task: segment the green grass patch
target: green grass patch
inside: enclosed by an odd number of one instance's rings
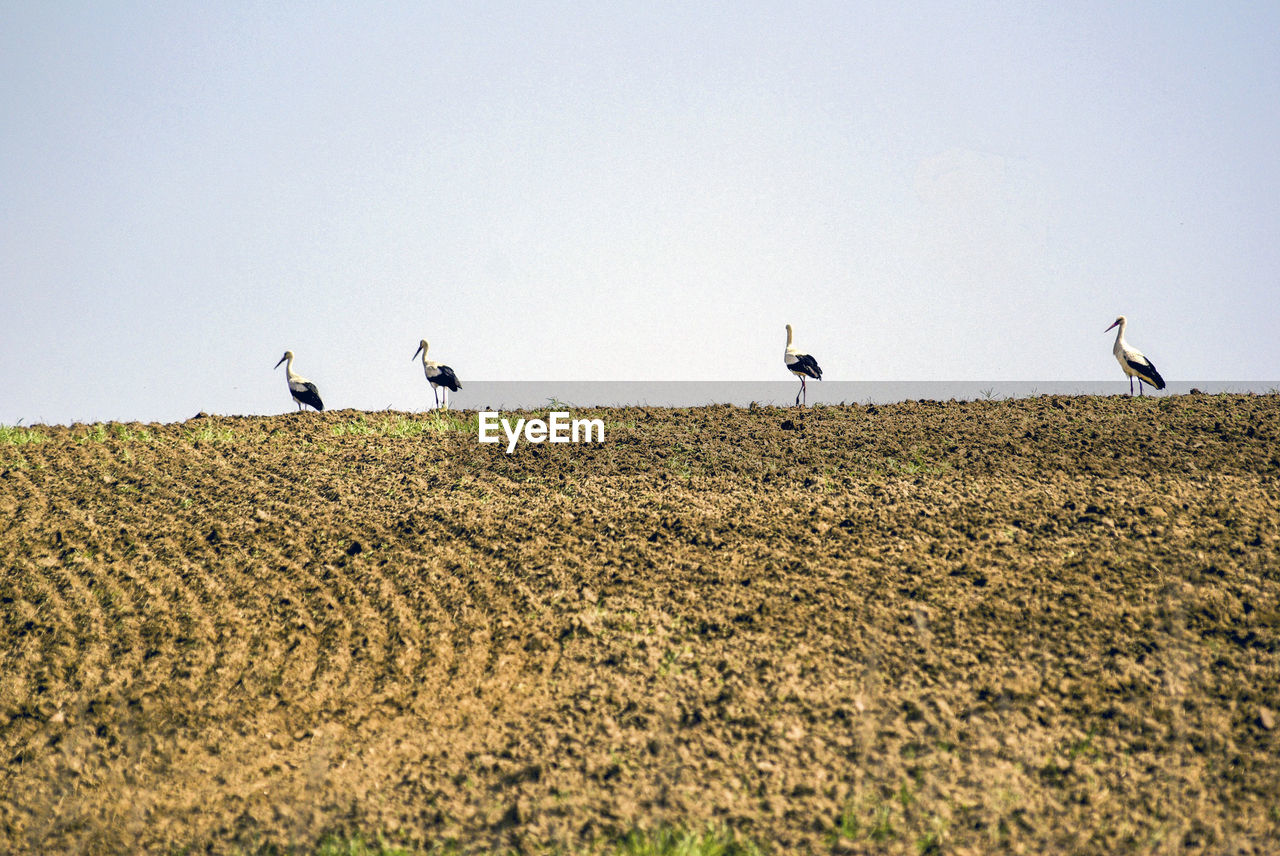
[[[83,434],[73,434],[73,440],[78,444],[82,444],[89,442],[102,443],[107,441],[110,436],[104,424],[99,423],[89,426]]]
[[[154,437],[150,430],[144,428],[135,430],[127,425],[121,424],[115,424],[113,428],[116,439],[126,442],[137,442],[148,443],[153,441]]]
[[[478,413],[470,416],[456,414],[451,411],[441,411],[437,410],[420,420],[429,430],[439,432],[478,433],[479,421]]]
[[[235,435],[231,428],[220,428],[213,426],[205,426],[200,428],[187,431],[184,438],[193,443],[199,442],[217,444],[235,441]]]
[[[346,436],[361,437],[373,435],[378,433],[374,428],[369,425],[362,415],[348,422],[338,423],[331,428],[331,433],[335,436]]]
[[[478,416],[459,414],[450,411],[436,410],[417,417],[394,416],[371,420],[362,415],[350,420],[333,426],[330,432],[336,437],[386,437],[396,439],[406,439],[428,434],[453,433],[478,433]]]
[[[347,838],[333,837],[325,839],[315,851],[315,856],[415,856],[413,851],[389,844],[380,838],[371,841],[360,835]]]
[[[72,434],[72,440],[79,445],[87,443],[105,443],[112,440],[128,443],[151,443],[157,441],[155,436],[148,428],[140,428],[136,429],[127,424],[113,423],[96,423],[85,427],[84,432],[76,432]]]
[[[100,443],[112,441],[153,443],[157,439],[149,428],[134,428],[127,424],[113,423],[95,423],[72,433],[71,440],[79,445],[89,442]],[[48,442],[50,438],[47,434],[37,429],[0,425],[0,446],[17,446]]]
[[[0,425],[0,445],[8,445],[19,446],[45,442],[48,438],[45,434],[37,430],[13,426]]]
[[[477,434],[479,422],[477,415],[458,414],[451,411],[435,410],[414,419],[409,419],[402,417],[384,420],[383,435],[404,438],[433,433],[466,433]]]
[[[928,854],[941,852],[948,826],[947,820],[921,807],[909,782],[903,781],[900,787],[887,797],[870,794],[852,797],[846,804],[829,837],[832,843],[843,841],[879,846],[895,841],[909,841],[917,853]]]

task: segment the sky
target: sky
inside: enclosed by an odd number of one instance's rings
[[[1125,313],[1129,338],[1172,380],[1280,379],[1280,4],[1248,2],[705,2],[46,3],[0,2],[0,424],[182,420],[198,413],[267,414],[293,410],[278,361],[286,348],[332,407],[423,409],[432,397],[413,354],[420,339],[464,381],[784,380],[785,323],[833,380],[1123,380],[1104,327]]]

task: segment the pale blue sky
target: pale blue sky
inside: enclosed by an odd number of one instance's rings
[[[431,396],[412,354],[422,337],[464,380],[783,380],[784,323],[836,380],[1123,380],[1103,330],[1120,312],[1129,316],[1128,337],[1171,379],[1255,380],[1280,377],[1280,50],[1280,3],[716,3],[664,2],[79,4],[0,1],[0,421],[179,420],[198,412],[269,413],[292,410],[277,361],[287,347],[332,407],[420,409]]]

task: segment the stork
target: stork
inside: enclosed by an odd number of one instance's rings
[[[286,364],[287,384],[292,397],[298,405],[298,411],[302,410],[304,404],[318,411],[323,411],[324,406],[315,384],[294,372],[292,366],[294,356],[293,352],[287,350],[274,368],[278,368],[282,363]]]
[[[420,351],[424,373],[432,388],[436,401],[436,408],[440,408],[440,399],[437,390],[442,386],[445,390],[444,398],[445,404],[445,409],[448,409],[448,391],[457,391],[461,388],[461,384],[452,368],[428,359],[428,341],[423,339],[414,355],[415,359]]]
[[[1113,349],[1113,353],[1129,380],[1131,397],[1133,393],[1133,378],[1138,378],[1139,394],[1142,395],[1142,386],[1144,381],[1159,391],[1165,388],[1165,382],[1153,364],[1139,351],[1126,343],[1124,335],[1127,322],[1125,316],[1120,315],[1104,332],[1119,326]]]
[[[796,405],[800,406],[802,394],[807,405],[806,377],[822,380],[822,370],[814,358],[810,355],[799,352],[793,345],[793,333],[791,324],[786,324],[787,339],[784,354],[784,361],[787,369],[800,378],[801,388],[796,397]]]

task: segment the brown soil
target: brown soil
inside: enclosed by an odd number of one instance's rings
[[[1280,397],[1192,396],[1138,399],[1045,397],[1021,401],[777,409],[610,409],[604,445],[522,445],[513,456],[460,430],[407,437],[351,432],[431,417],[343,412],[246,418],[204,417],[177,425],[37,427],[44,440],[0,449],[0,852],[196,852],[311,845],[324,830],[354,829],[420,845],[455,840],[465,850],[592,845],[635,827],[726,825],[779,852],[1276,852],[1280,822]]]

